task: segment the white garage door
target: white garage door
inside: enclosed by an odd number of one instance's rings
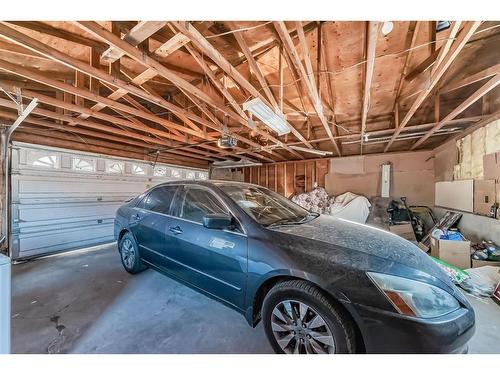
[[[60,251],[86,247],[113,241],[113,221],[116,210],[124,201],[137,195],[153,185],[172,179],[208,179],[208,171],[158,164],[154,167],[143,162],[126,159],[111,158],[106,156],[18,143],[14,143],[12,153],[12,249],[11,254],[14,259],[28,258]]]

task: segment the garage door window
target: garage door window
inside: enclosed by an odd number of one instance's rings
[[[218,198],[210,192],[204,189],[194,188],[189,188],[185,193],[183,199],[181,199],[182,205],[181,203],[180,212],[178,216],[184,219],[199,223],[203,223],[203,217],[208,214],[227,214],[227,211]]]
[[[178,186],[163,186],[154,189],[150,192],[148,196],[144,198],[138,206],[139,207],[147,210],[165,214],[169,213],[171,202],[174,196]]]
[[[38,151],[30,150],[27,155],[28,163],[29,164],[36,167],[48,168],[52,168],[54,169],[59,168],[59,164],[60,160],[59,155],[51,154],[42,151]]]
[[[136,164],[133,164],[132,167],[132,174],[139,175],[145,175],[146,173],[146,168],[147,167]]]
[[[76,171],[89,172],[94,172],[95,170],[95,161],[94,159],[86,158],[82,158],[76,157],[72,159],[72,169]]]
[[[180,170],[176,169],[171,169],[171,177],[176,178],[182,178],[182,176]]]
[[[163,177],[167,176],[167,168],[163,166],[155,166],[154,171],[154,176],[157,177]]]
[[[108,173],[119,174],[123,174],[124,168],[124,164],[123,162],[119,162],[107,161],[106,166],[106,172]]]

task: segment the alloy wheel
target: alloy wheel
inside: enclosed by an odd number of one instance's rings
[[[294,300],[284,300],[277,304],[273,310],[271,317],[271,327],[275,338],[282,350],[288,354],[333,354],[335,351],[335,342],[330,329],[321,315],[305,303]]]
[[[121,256],[124,264],[128,269],[132,269],[134,265],[135,261],[136,254],[135,249],[130,239],[126,238],[125,238],[122,243],[121,250]]]

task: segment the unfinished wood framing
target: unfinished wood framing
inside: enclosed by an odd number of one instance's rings
[[[287,195],[300,190],[300,185],[309,186],[321,176],[315,164],[321,159],[312,151],[321,150],[340,156],[436,147],[458,131],[466,132],[498,110],[498,90],[499,62],[495,55],[500,38],[500,34],[492,32],[499,22],[489,22],[481,27],[491,31],[479,35],[480,21],[455,21],[446,31],[436,32],[436,21],[396,21],[392,33],[383,36],[380,22],[214,22],[139,21],[115,22],[58,22],[0,22],[0,84],[8,93],[20,88],[25,99],[38,98],[40,104],[19,131],[23,139],[38,140],[45,131],[50,144],[73,144],[81,149],[83,138],[96,150],[109,146],[110,152],[146,157],[159,150],[162,156],[207,167],[211,161],[246,158],[264,163],[291,162],[298,164],[267,165],[247,178]],[[257,97],[279,114],[283,114],[292,132],[280,138],[265,125],[242,110],[243,103]],[[5,94],[0,91],[0,118],[10,121],[15,113]],[[225,132],[237,139],[238,145],[231,150],[217,148],[216,140]],[[293,150],[290,146],[303,146],[311,152]]]

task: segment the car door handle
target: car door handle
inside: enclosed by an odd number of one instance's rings
[[[170,227],[169,230],[173,233],[177,235],[183,233],[182,229],[178,226],[174,226],[176,227]]]
[[[140,214],[139,213],[135,213],[137,214],[132,215],[132,219],[135,220],[140,220],[141,218]]]

